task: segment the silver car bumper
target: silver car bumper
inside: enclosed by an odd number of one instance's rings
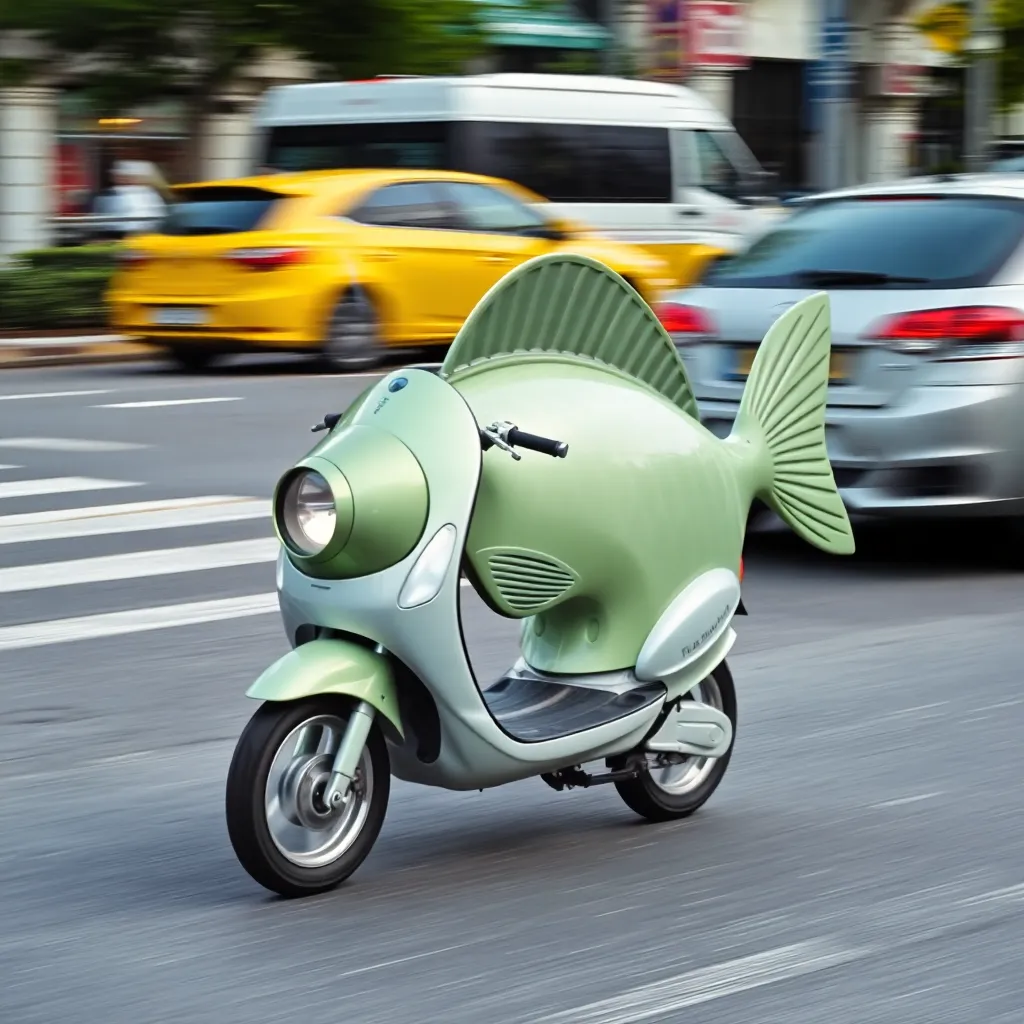
[[[837,484],[849,511],[881,515],[1000,515],[1024,513],[1024,388],[1017,384],[966,385],[911,388],[893,408],[830,407],[826,414],[826,441]],[[738,401],[697,398],[703,423],[720,437],[728,434],[738,408]]]

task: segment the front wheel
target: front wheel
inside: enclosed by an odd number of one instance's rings
[[[614,784],[619,794],[630,809],[650,821],[663,822],[689,817],[706,802],[721,783],[732,755],[731,747],[726,754],[718,758],[693,756],[683,758],[676,763],[667,763],[662,756],[647,754],[647,768],[636,778]],[[737,726],[737,702],[733,679],[727,665],[723,663],[683,698],[693,700],[697,694],[700,700],[725,713],[733,724],[734,737]]]
[[[356,772],[353,788],[346,802],[333,810],[325,807],[322,800],[351,707],[342,698],[322,696],[293,703],[265,702],[254,714],[239,739],[229,770],[226,789],[226,813],[229,838],[240,863],[255,881],[277,894],[291,898],[312,895],[335,888],[357,869],[369,853],[382,827],[390,793],[390,765],[386,745],[378,726],[373,724]]]

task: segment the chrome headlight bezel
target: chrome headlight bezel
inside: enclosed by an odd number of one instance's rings
[[[352,505],[347,481],[338,469],[322,458],[310,458],[293,468],[280,479],[274,501],[274,527],[279,539],[291,557],[304,562],[320,562],[331,558],[345,543],[352,528]],[[303,485],[310,482],[317,483],[324,495],[329,495],[330,511],[323,509],[322,514],[331,516],[333,522],[328,534],[319,540],[310,535],[300,518],[300,498]]]

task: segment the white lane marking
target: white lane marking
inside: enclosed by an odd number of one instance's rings
[[[828,938],[820,938],[697,969],[678,976],[631,989],[621,995],[568,1010],[532,1019],[532,1024],[629,1024],[652,1019],[664,1020],[668,1014],[695,1005],[824,970],[863,958],[870,951],[846,946]]]
[[[217,403],[230,402],[244,400],[240,397],[206,397],[204,398],[174,399],[141,401],[98,405],[93,408],[118,409],[135,409]]]
[[[0,464],[0,471],[15,470],[19,469],[24,468],[23,466],[11,464]]]
[[[407,956],[383,962],[360,968],[353,969],[334,976],[336,978],[345,978],[417,960],[465,947],[467,943],[454,945]]]
[[[0,448],[12,448],[24,450],[33,450],[73,452],[89,452],[120,451],[146,448],[151,446],[136,443],[103,441],[72,438],[27,438],[0,438]]]
[[[122,554],[22,566],[0,569],[0,593],[12,593],[91,583],[116,581],[240,566],[275,561],[280,545],[275,537],[257,539],[189,547],[141,551]]]
[[[99,395],[112,393],[112,389],[96,389],[92,390],[83,390],[55,392],[0,395],[0,401],[7,401],[41,399]]]
[[[1024,698],[1018,698],[1004,701],[988,705],[972,708],[968,710],[975,713],[1001,709],[1014,706],[1024,703]]]
[[[936,798],[944,794],[940,791],[932,792],[885,801],[871,805],[871,809],[880,809],[903,806]]]
[[[71,493],[93,490],[100,490],[142,486],[137,482],[79,477],[58,477],[51,478],[4,482],[0,484],[0,499]]]
[[[1024,900],[1024,884],[1018,884],[987,892],[960,900],[961,905],[971,906],[975,905],[1008,901]]]
[[[116,533],[178,528],[271,517],[270,501],[224,496],[202,497],[141,502],[4,516],[0,516],[0,545],[96,536]]]
[[[195,625],[278,612],[279,606],[276,592],[257,595],[179,604],[39,622],[0,628],[0,651],[40,647],[61,643],[105,638],[147,631]]]

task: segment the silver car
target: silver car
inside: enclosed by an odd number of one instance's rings
[[[817,290],[830,293],[833,347],[827,417],[827,443],[837,482],[850,511],[877,514],[997,514],[1020,526],[1024,512],[1024,183],[1019,176],[974,175],[948,179],[916,179],[817,195],[741,254],[712,267],[698,285],[669,296],[659,313],[688,366],[704,422],[721,437],[729,432],[759,339],[787,307]]]

